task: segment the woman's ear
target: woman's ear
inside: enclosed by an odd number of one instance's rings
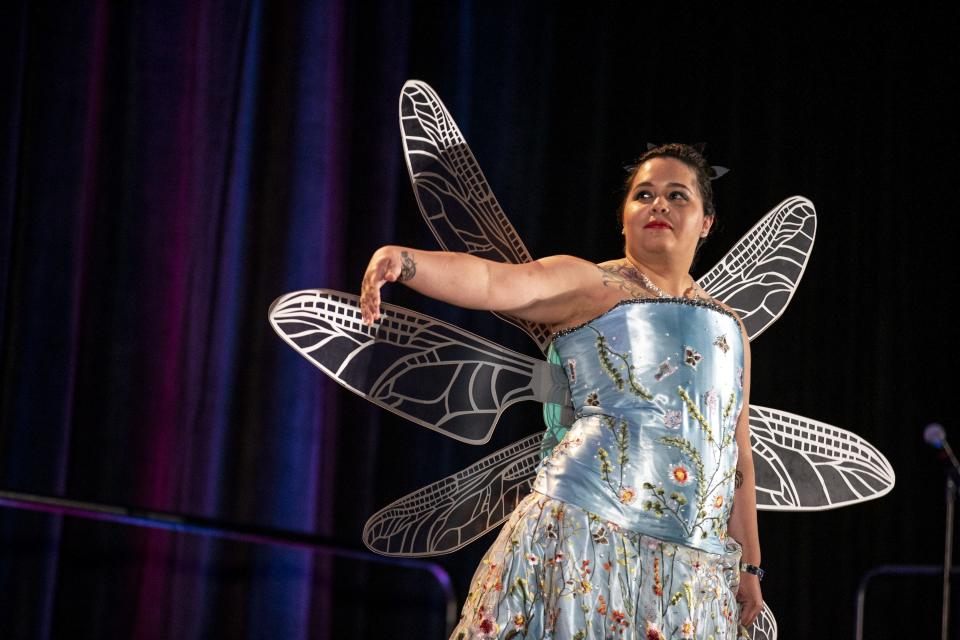
[[[708,236],[714,222],[715,216],[705,216],[700,236],[701,238],[705,238]]]

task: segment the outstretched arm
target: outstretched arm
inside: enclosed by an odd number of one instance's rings
[[[363,320],[368,325],[380,317],[380,288],[388,282],[401,282],[424,295],[462,307],[503,312],[521,319],[550,324],[559,323],[569,316],[577,295],[589,287],[590,278],[597,279],[596,265],[571,256],[553,256],[522,264],[500,263],[461,253],[421,250],[395,246],[383,246],[374,253],[363,278],[360,301]]]
[[[734,504],[728,525],[728,534],[742,545],[742,562],[760,566],[761,556],[757,521],[755,476],[750,438],[749,418],[750,364],[750,347],[749,340],[741,324],[744,345],[743,406],[739,416],[735,435],[738,446],[738,455]],[[740,583],[737,599],[741,606],[741,624],[748,626],[752,624],[762,608],[762,596],[758,576],[743,571],[740,576]]]

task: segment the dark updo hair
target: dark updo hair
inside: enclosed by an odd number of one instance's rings
[[[698,190],[703,203],[704,216],[717,216],[713,200],[712,181],[715,172],[698,149],[690,145],[679,143],[670,143],[651,148],[637,158],[634,164],[627,167],[628,175],[624,184],[624,197],[618,212],[618,221],[623,225],[623,212],[630,194],[630,188],[642,164],[652,158],[661,157],[676,158],[696,172]]]

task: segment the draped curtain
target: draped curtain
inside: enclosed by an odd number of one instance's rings
[[[435,248],[409,192],[397,131],[396,101],[404,79],[416,77],[434,85],[461,126],[505,209],[535,256],[570,252],[599,262],[621,252],[615,214],[622,166],[651,142],[705,140],[710,159],[733,170],[716,185],[721,227],[696,266],[704,272],[767,210],[793,192],[812,197],[821,215],[817,248],[803,284],[785,317],[754,345],[754,401],[851,428],[879,446],[899,472],[898,489],[881,501],[828,514],[761,514],[767,599],[780,621],[782,638],[852,633],[852,596],[862,571],[884,562],[936,563],[942,545],[940,471],[917,435],[927,421],[949,419],[955,329],[946,312],[956,226],[952,193],[957,51],[931,49],[930,42],[949,41],[946,16],[918,17],[905,8],[864,20],[851,9],[822,20],[801,16],[671,14],[666,10],[615,3],[561,12],[548,3],[396,2],[217,0],[121,3],[93,0],[73,3],[20,2],[3,10],[0,125],[0,489],[180,513],[314,534],[357,547],[364,518],[378,507],[538,428],[537,407],[512,409],[488,450],[467,447],[387,416],[330,382],[272,334],[265,317],[271,300],[288,291],[326,286],[355,292],[369,253],[384,242]],[[326,554],[0,508],[0,634],[4,637],[443,637],[443,603],[438,587],[415,572]],[[937,584],[919,579],[878,586],[872,601],[916,612],[893,625],[907,634],[937,628]],[[483,313],[457,310],[394,287],[385,296],[528,353],[535,351],[515,329]],[[441,561],[461,599],[488,538]]]

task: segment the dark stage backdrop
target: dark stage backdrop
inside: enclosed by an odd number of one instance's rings
[[[778,617],[782,638],[851,637],[855,588],[863,572],[881,563],[937,563],[941,558],[943,513],[941,464],[920,438],[923,425],[938,419],[956,436],[956,323],[948,310],[955,296],[958,132],[956,16],[931,15],[910,4],[887,13],[861,14],[841,6],[817,14],[667,13],[634,3],[555,10],[550,3],[413,3],[160,1],[7,4],[2,11],[0,130],[0,488],[176,512],[316,534],[357,547],[364,519],[382,505],[540,427],[536,406],[512,408],[488,447],[471,447],[395,419],[344,392],[281,342],[265,323],[268,304],[283,292],[316,286],[356,291],[368,256],[383,242],[436,247],[418,214],[402,161],[396,117],[398,91],[407,77],[431,82],[461,125],[503,206],[535,256],[569,252],[597,262],[621,255],[615,210],[624,165],[651,141],[706,141],[708,158],[732,171],[715,185],[722,228],[705,248],[696,272],[704,272],[765,212],[790,194],[807,195],[819,208],[818,238],[807,274],[785,316],[753,344],[753,400],[854,430],[886,452],[898,475],[897,488],[884,499],[828,513],[760,515],[767,601]],[[441,589],[422,572],[323,554],[0,508],[0,637],[283,638],[443,638]],[[868,598],[867,637],[935,637],[939,616],[938,579],[897,579],[877,581]],[[519,331],[487,314],[457,310],[394,286],[387,297],[531,354],[535,349]],[[461,600],[489,537],[443,559]]]

